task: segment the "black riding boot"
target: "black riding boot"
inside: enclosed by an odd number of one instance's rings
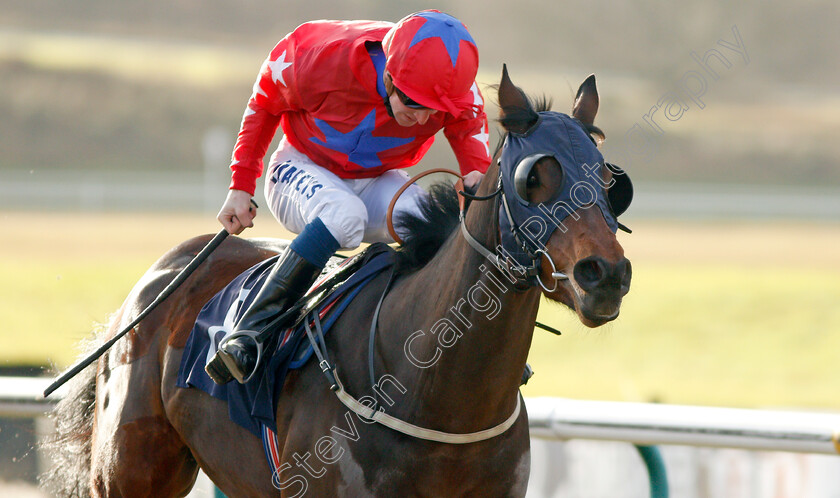
[[[246,331],[258,332],[264,326],[295,303],[306,291],[321,272],[321,268],[309,262],[291,249],[287,249],[275,264],[256,298],[235,327],[235,332]],[[238,336],[224,343],[204,369],[212,380],[218,384],[225,384],[233,378],[242,383],[251,376],[257,366],[257,357],[258,349],[255,340],[249,336]]]

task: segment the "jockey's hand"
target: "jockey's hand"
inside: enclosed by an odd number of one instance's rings
[[[230,234],[237,235],[241,233],[246,228],[253,227],[253,220],[256,215],[256,208],[251,201],[251,194],[244,191],[232,189],[228,191],[227,197],[223,206],[217,216],[217,219]]]
[[[474,170],[464,175],[463,180],[464,185],[466,188],[473,189],[477,187],[481,180],[484,176],[484,174],[476,170]]]

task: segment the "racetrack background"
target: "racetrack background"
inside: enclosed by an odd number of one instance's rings
[[[835,353],[840,345],[840,261],[840,224],[807,221],[670,221],[627,218],[634,234],[618,234],[633,265],[634,279],[618,320],[598,329],[585,329],[570,310],[546,301],[540,308],[540,320],[564,331],[560,338],[537,329],[530,361],[537,374],[522,392],[526,395],[750,407],[802,407],[840,410],[831,380],[837,372]],[[3,276],[0,342],[10,345],[1,352],[4,364],[69,366],[76,358],[75,344],[88,336],[96,323],[105,323],[149,266],[166,251],[189,236],[217,231],[214,219],[206,214],[30,213],[0,212],[4,224],[26,216],[31,222],[15,232],[0,235],[0,272]],[[256,228],[245,233],[249,236],[290,237],[261,212]]]

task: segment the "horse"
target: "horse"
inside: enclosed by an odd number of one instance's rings
[[[477,191],[463,207],[452,186],[433,188],[420,216],[401,220],[410,233],[398,254],[398,271],[393,279],[382,273],[362,290],[336,322],[324,344],[348,393],[369,398],[364,405],[413,427],[456,437],[505,426],[494,434],[462,444],[421,438],[358,415],[337,399],[315,361],[288,373],[276,411],[280,466],[273,479],[259,438],[229,420],[224,403],[197,389],[178,388],[174,384],[188,335],[203,304],[241,272],[283,250],[284,242],[229,237],[182,286],[99,359],[76,378],[54,412],[57,424],[55,466],[44,480],[61,496],[183,496],[193,487],[199,468],[228,496],[521,496],[526,492],[530,466],[528,419],[519,392],[542,295],[571,309],[585,326],[597,327],[616,318],[631,281],[631,265],[615,235],[615,220],[603,212],[623,209],[592,198],[571,210],[568,203],[548,204],[590,165],[558,159],[581,154],[600,159],[597,147],[604,134],[593,124],[600,103],[593,75],[577,91],[571,115],[552,112],[545,98],[534,100],[513,84],[505,67],[497,91],[504,136]],[[143,276],[93,343],[102,343],[142,311],[210,239],[204,235],[182,243],[161,257]],[[510,175],[503,174],[507,153],[542,133],[559,150],[525,157]],[[599,168],[597,198],[620,204],[622,192],[612,193],[619,168]],[[382,299],[372,348],[366,335],[375,303]],[[575,151],[564,150],[560,139],[560,131],[574,137]],[[369,379],[368,351],[378,379]],[[523,254],[530,254],[529,266],[516,264]],[[559,221],[557,204],[566,209],[566,217]],[[541,126],[552,119],[560,123],[554,129]]]

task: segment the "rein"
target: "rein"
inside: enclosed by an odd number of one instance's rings
[[[333,372],[338,387],[335,391],[340,401],[353,412],[366,419],[375,421],[394,430],[413,437],[430,441],[452,444],[464,444],[482,441],[495,437],[507,431],[517,420],[521,411],[521,396],[517,393],[516,407],[511,415],[502,423],[488,429],[471,433],[449,433],[421,427],[411,424],[389,415],[383,411],[364,405],[346,392],[338,377],[337,372]]]
[[[555,291],[560,280],[567,280],[568,276],[564,273],[557,271],[553,261],[544,249],[536,246],[527,237],[523,238],[530,243],[531,247],[522,240],[519,226],[512,218],[507,199],[502,187],[501,170],[496,190],[487,196],[478,196],[467,192],[461,175],[453,170],[442,168],[433,168],[411,177],[394,195],[386,212],[386,223],[390,235],[398,244],[402,245],[403,241],[396,232],[393,223],[393,211],[397,201],[404,191],[420,179],[428,175],[436,173],[446,173],[457,177],[455,188],[459,195],[459,218],[461,231],[468,244],[498,268],[512,269],[508,262],[496,253],[491,251],[471,235],[465,224],[466,200],[483,201],[500,197],[504,211],[511,225],[516,240],[525,251],[531,256],[532,262],[530,266],[517,265],[516,269],[518,284],[525,284],[530,286],[534,279],[542,289],[549,293]],[[544,256],[552,268],[551,275],[555,282],[553,288],[548,288],[542,281],[539,275],[541,266],[540,261]],[[556,329],[546,329],[552,332]]]
[[[422,178],[431,174],[438,173],[444,173],[453,175],[459,178],[463,190],[462,176],[453,170],[442,168],[433,168],[418,174],[412,177],[400,187],[394,195],[390,203],[386,212],[386,222],[389,233],[395,242],[403,246],[404,241],[397,234],[392,221],[393,213],[396,203],[405,190]]]
[[[463,177],[453,170],[442,168],[434,168],[418,174],[411,178],[396,192],[389,205],[386,215],[386,221],[389,232],[393,239],[402,246],[403,242],[396,232],[392,223],[393,210],[398,199],[406,189],[420,179],[430,174],[437,173],[445,173],[450,174],[458,178],[454,186],[458,194],[459,210],[459,222],[462,235],[471,247],[500,269],[505,267],[513,276],[512,268],[523,277],[517,276],[517,284],[531,285],[532,279],[536,280],[542,289],[549,293],[556,290],[558,280],[566,280],[570,278],[564,273],[558,272],[553,262],[544,249],[535,250],[536,255],[531,266],[525,267],[518,265],[514,268],[504,259],[496,253],[491,251],[471,235],[465,224],[466,206],[466,200],[483,201],[501,197],[504,204],[506,214],[511,221],[511,225],[516,232],[516,238],[519,242],[519,226],[511,219],[506,197],[502,188],[501,169],[496,190],[485,196],[480,196],[467,192],[463,182]],[[555,285],[551,290],[546,287],[539,276],[540,267],[538,262],[541,255],[545,255],[552,267],[551,277],[555,279]],[[536,326],[556,335],[561,335],[560,330],[536,321]],[[373,339],[371,337],[370,353],[372,358]],[[371,382],[375,382],[371,364]],[[375,321],[370,333],[375,334]],[[374,315],[378,317],[379,306]],[[390,282],[383,293],[387,292]],[[524,248],[528,248],[520,241]]]
[[[507,431],[517,420],[521,412],[521,395],[517,394],[516,406],[510,416],[503,422],[490,428],[470,433],[451,433],[425,428],[409,423],[387,414],[379,406],[378,398],[374,397],[373,407],[362,403],[346,391],[338,375],[337,367],[331,364],[327,352],[321,325],[317,312],[312,312],[312,328],[308,318],[304,320],[306,334],[318,359],[320,368],[327,378],[330,388],[344,405],[354,413],[365,419],[377,422],[393,430],[419,439],[450,444],[466,444],[490,439]],[[501,175],[494,193],[484,196],[479,196],[466,192],[461,175],[451,170],[438,168],[426,171],[414,176],[399,189],[391,200],[386,215],[387,227],[392,238],[399,243],[404,243],[396,232],[392,220],[393,210],[400,195],[411,185],[424,176],[435,173],[447,173],[458,177],[455,187],[459,195],[459,218],[462,235],[470,246],[500,269],[511,266],[501,256],[491,251],[474,237],[465,226],[466,199],[480,201],[500,198],[505,208],[506,214],[510,217],[506,199],[501,184]],[[538,249],[532,266],[525,268],[515,268],[526,278],[518,277],[519,281],[530,284],[531,277],[535,277],[540,286],[549,293],[556,289],[556,280],[569,278],[564,274],[557,272],[552,260],[543,249]],[[392,267],[391,273],[379,299],[373,315],[369,337],[368,359],[371,385],[375,385],[374,358],[374,347],[379,314],[385,298],[394,280],[394,272]],[[539,278],[539,260],[544,254],[552,266],[552,275],[555,279],[554,289],[548,289]],[[559,336],[560,331],[536,321],[535,325]],[[518,231],[518,226],[513,224],[514,229]]]
[[[312,327],[308,316],[304,321],[305,331],[319,362],[319,366],[326,377],[331,389],[345,406],[359,416],[379,423],[398,432],[420,439],[449,444],[464,444],[482,441],[495,437],[507,431],[517,420],[521,411],[521,397],[517,392],[517,401],[513,413],[502,423],[487,429],[471,433],[449,433],[421,427],[404,421],[390,415],[378,408],[378,402],[375,398],[373,406],[369,406],[362,403],[346,391],[338,375],[337,367],[331,365],[325,343],[321,323],[316,309],[311,315]],[[376,307],[371,325],[369,353],[369,367],[372,385],[375,385],[373,354],[377,324],[382,303],[393,281],[394,274],[393,269]]]

